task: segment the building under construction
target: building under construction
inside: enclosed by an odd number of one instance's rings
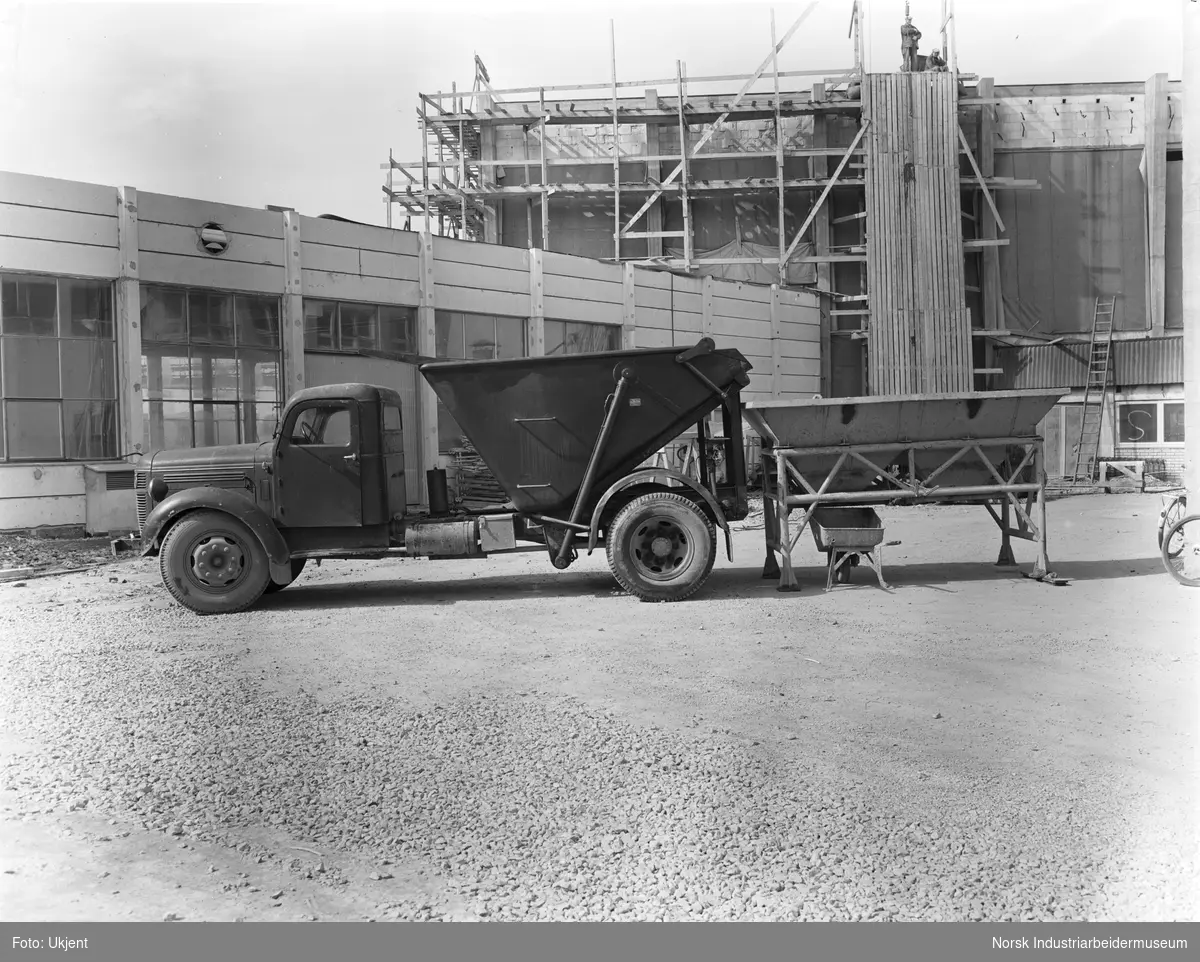
[[[597,84],[510,89],[493,82],[477,57],[473,87],[420,95],[417,109],[423,147],[421,159],[384,163],[389,226],[428,220],[434,231],[476,241],[659,268],[671,274],[671,298],[701,297],[703,276],[817,292],[821,296],[820,385],[826,396],[894,395],[1064,386],[1075,390],[1043,423],[1050,473],[1090,482],[1105,459],[1177,481],[1183,455],[1181,85],[1162,74],[1134,83],[1004,86],[960,68],[951,5],[931,45],[909,18],[900,26],[894,72],[864,72],[859,2],[852,5],[842,63],[797,70],[780,70],[780,55],[815,5],[763,48],[766,56],[745,76],[689,76],[682,62],[663,80],[628,82],[613,76]]]

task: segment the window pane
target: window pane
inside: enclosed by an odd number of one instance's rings
[[[186,347],[147,352],[142,359],[142,387],[145,397],[149,399],[186,400],[190,398],[190,364]]]
[[[289,439],[292,443],[300,445],[312,445],[319,444],[343,446],[349,446],[351,442],[351,417],[349,407],[343,402],[325,402],[304,409],[296,418],[289,432]]]
[[[438,419],[439,453],[447,453],[453,449],[462,447],[463,432],[458,424],[453,418],[441,400],[437,402]]]
[[[479,360],[492,359],[496,358],[496,350],[495,317],[488,315],[479,315],[469,314],[464,316],[464,324],[466,355],[468,359]]]
[[[253,297],[238,295],[235,299],[238,344],[244,346],[254,346],[270,348],[278,348],[280,331],[280,306],[278,298],[264,297]]]
[[[189,338],[194,342],[232,345],[234,341],[233,300],[231,295],[196,292],[188,292]]]
[[[1139,404],[1118,404],[1119,432],[1120,441],[1126,443],[1158,443],[1157,405],[1153,403],[1143,403]]]
[[[112,285],[107,282],[88,281],[72,279],[60,279],[60,290],[62,313],[62,336],[67,337],[92,337],[109,339],[113,338]]]
[[[591,353],[619,349],[620,328],[614,326],[574,322],[565,324],[564,353],[571,354]]]
[[[5,404],[6,426],[9,459],[57,459],[62,457],[60,403],[56,401],[10,401]]]
[[[416,309],[409,307],[380,307],[381,350],[395,354],[416,354]]]
[[[511,317],[498,317],[496,321],[497,335],[497,358],[517,358],[526,356],[525,333],[526,323],[524,319]]]
[[[237,360],[213,349],[193,348],[191,366],[191,396],[194,401],[208,400],[233,401],[238,400]]]
[[[279,403],[279,364],[278,355],[273,353],[242,350],[238,352],[240,397],[244,400],[255,400],[271,405]]]
[[[193,409],[195,445],[199,447],[238,444],[237,405],[232,403],[226,404],[194,403]]]
[[[111,340],[64,339],[60,342],[63,385],[62,395],[67,398],[111,399],[116,397],[116,382],[114,344]]]
[[[565,326],[563,322],[552,320],[544,320],[544,353],[548,355],[563,354],[564,350]]]
[[[305,348],[311,349],[338,350],[336,322],[337,316],[337,304],[332,302],[312,301],[305,301]]]
[[[34,338],[4,337],[3,342],[4,391],[7,397],[48,398],[61,398],[59,374],[59,341],[55,338]]]
[[[8,276],[3,279],[0,308],[3,318],[2,333],[7,334],[38,335],[50,337],[57,335],[57,282],[53,279],[37,279]]]
[[[177,450],[192,447],[192,432],[190,404],[186,402],[160,401],[148,400],[143,402],[144,431],[143,452],[147,454],[160,450]]]
[[[142,341],[156,342],[183,343],[187,341],[186,309],[186,299],[183,292],[160,288],[144,287],[141,292],[142,302],[141,307]]]
[[[68,400],[63,402],[63,419],[65,435],[65,456],[70,459],[82,460],[87,459],[113,458],[117,457],[116,402],[111,400],[99,401]]]
[[[342,303],[340,310],[341,349],[345,351],[360,350],[378,350],[378,340],[376,334],[376,319],[377,309],[373,306]]]
[[[1184,427],[1184,403],[1165,403],[1163,407],[1163,427],[1164,435],[1163,440],[1168,443],[1181,443],[1185,442]]]
[[[463,315],[456,312],[449,312],[437,311],[435,315],[435,328],[436,356],[440,358],[447,358],[460,359],[465,357],[463,334]]]
[[[280,408],[274,405],[256,404],[252,403],[248,405],[253,412],[254,435],[246,439],[257,442],[269,441],[272,437],[277,425],[280,414]]]

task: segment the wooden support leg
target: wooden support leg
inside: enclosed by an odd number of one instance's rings
[[[1009,567],[1017,566],[1011,544],[1010,529],[1010,505],[1006,496],[1001,502],[1001,520],[1002,542],[996,566]]]
[[[1034,516],[1037,527],[1037,537],[1038,553],[1033,575],[1040,579],[1050,573],[1050,564],[1048,558],[1048,545],[1046,515],[1046,480],[1043,445],[1039,442],[1037,446],[1035,458],[1035,475],[1038,485]]]
[[[798,591],[799,587],[794,574],[791,553],[791,540],[787,501],[788,491],[787,473],[785,459],[782,454],[776,454],[777,479],[776,484],[777,501],[776,505],[778,525],[778,541],[782,566],[780,581],[777,590],[783,592]]]
[[[777,537],[778,533],[775,504],[773,500],[774,495],[769,486],[769,475],[767,471],[767,465],[764,458],[763,469],[763,501],[764,523],[764,538],[766,546],[766,556],[762,576],[763,580],[780,578],[780,569],[775,552],[772,547],[772,538]]]

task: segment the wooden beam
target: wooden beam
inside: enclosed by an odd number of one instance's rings
[[[690,128],[685,119],[685,114],[683,106],[685,93],[682,61],[677,61],[677,85],[679,101],[678,118],[678,132],[681,155],[680,168],[682,172],[680,187],[682,214],[684,226],[684,257],[685,269],[690,270],[693,253],[691,211],[688,189],[690,181],[690,169],[688,163]],[[659,202],[652,198],[648,203],[652,205]]]
[[[762,75],[775,57],[817,5],[814,0],[793,24],[779,43],[774,45],[771,53],[767,56],[753,75],[743,86],[728,109],[713,123],[709,125],[694,150],[698,152],[715,133],[719,126],[729,115],[730,109],[738,104],[753,85]],[[625,226],[622,232],[631,228],[661,195],[661,190],[646,201],[636,214]],[[671,184],[685,169],[682,160],[663,183]],[[681,152],[686,154],[685,145],[681,145]],[[682,101],[679,108],[682,110]]]
[[[991,247],[1008,246],[1011,240],[1007,238],[997,239],[965,239],[963,243],[964,250],[978,250]]]
[[[1146,80],[1145,97],[1145,174],[1148,240],[1147,251],[1147,283],[1149,326],[1155,335],[1161,335],[1165,328],[1166,172],[1168,105],[1167,97],[1168,83],[1167,73],[1159,73]]]
[[[614,259],[619,262],[621,257],[621,243],[620,176],[620,146],[618,116],[618,94],[615,47],[615,21],[610,20],[610,44],[612,68],[612,129],[613,139],[612,156],[614,192],[614,222],[613,227]]]
[[[853,214],[835,218],[831,221],[831,224],[838,225],[861,219],[865,219],[867,216],[867,211],[861,211]]]
[[[868,119],[863,122],[849,148],[820,196],[814,205],[804,223],[789,246],[784,258],[784,265],[790,259],[793,252],[800,242],[809,226],[822,206],[849,160],[852,153],[861,140],[871,121]]]
[[[1000,231],[1006,230],[987,185],[986,179],[982,173],[969,146],[962,128],[956,124],[956,128],[959,140],[974,172],[976,180],[982,192]]]

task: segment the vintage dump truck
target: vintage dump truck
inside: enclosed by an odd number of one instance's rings
[[[502,506],[473,511],[451,504],[444,470],[427,471],[428,511],[409,513],[400,396],[389,388],[355,383],[299,390],[287,403],[271,440],[259,443],[158,452],[135,472],[142,555],[158,556],[164,585],[178,602],[200,615],[239,612],[297,579],[309,559],[351,559],[396,557],[473,558],[519,550],[546,550],[555,568],[567,569],[583,545],[589,554],[602,542],[614,577],[631,594],[646,601],[677,601],[697,592],[713,570],[719,526],[732,560],[729,522],[748,515],[740,392],[749,382],[750,365],[737,350],[720,350],[706,337],[695,346],[510,360],[428,362],[419,369],[488,466],[510,501]],[[701,457],[699,479],[671,469],[638,467],[694,424],[704,443],[722,445],[723,476],[718,478]],[[707,420],[719,407],[723,413],[723,441],[707,439]]]

